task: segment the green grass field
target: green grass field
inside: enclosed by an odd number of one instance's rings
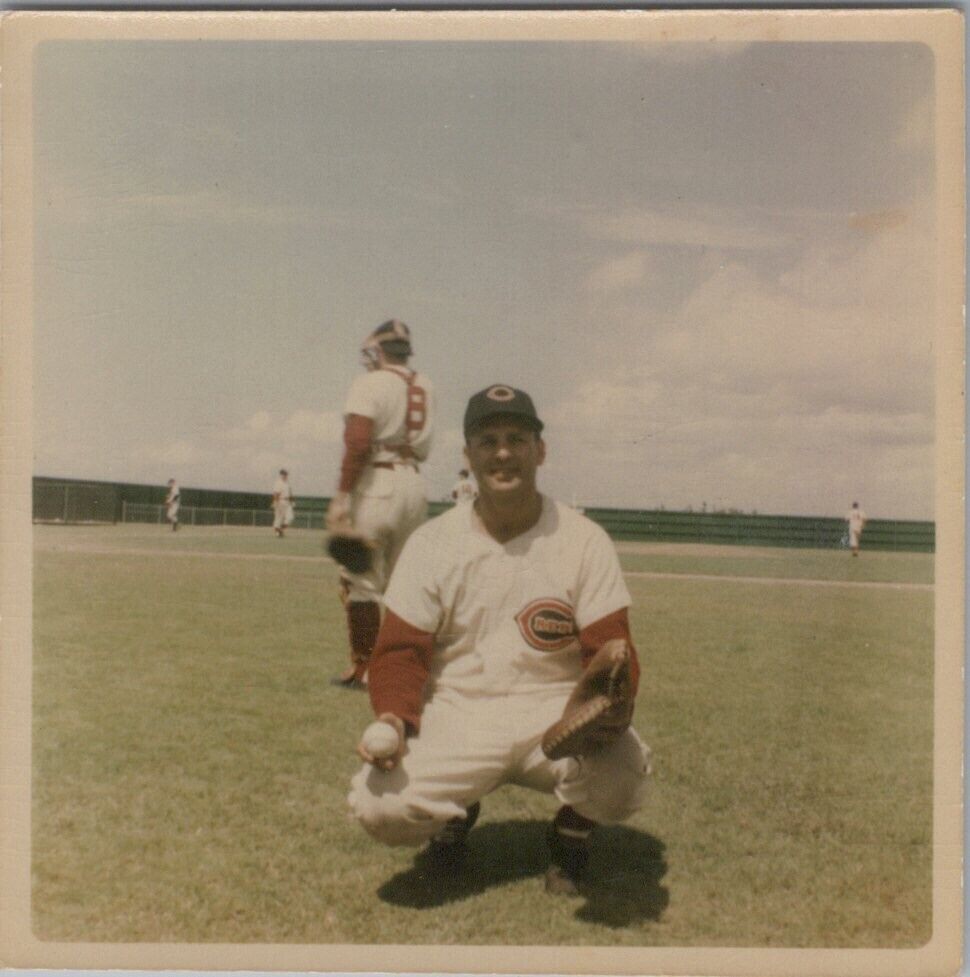
[[[931,938],[933,561],[928,555],[782,550],[621,544],[644,675],[635,722],[656,755],[652,795],[644,810],[624,826],[598,830],[589,889],[578,899],[547,897],[542,888],[545,825],[555,810],[554,798],[507,786],[485,799],[464,875],[442,886],[416,872],[412,850],[379,847],[348,817],[345,801],[358,734],[370,717],[366,697],[327,684],[346,661],[346,640],[333,565],[321,556],[322,533],[300,530],[279,541],[269,530],[35,526],[33,709],[33,921],[36,938],[55,941],[804,947],[916,947]]]

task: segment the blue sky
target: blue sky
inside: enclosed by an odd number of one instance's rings
[[[268,491],[279,466],[289,467],[297,494],[329,495],[339,466],[342,405],[365,333],[392,315],[412,325],[416,366],[431,376],[438,392],[438,439],[426,472],[432,498],[446,495],[461,464],[460,418],[468,395],[494,381],[529,389],[547,423],[549,457],[540,482],[552,495],[591,506],[733,508],[766,512],[843,515],[854,498],[873,516],[933,518],[935,208],[932,51],[918,44],[295,41],[111,41],[47,42],[38,53],[34,88],[35,234],[34,410],[36,474],[80,477]]]

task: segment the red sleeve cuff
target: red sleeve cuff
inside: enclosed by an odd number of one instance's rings
[[[358,480],[370,456],[374,423],[372,419],[361,415],[349,414],[345,419],[344,440],[345,447],[338,489],[342,492],[350,492]]]
[[[581,629],[579,637],[582,650],[582,663],[585,668],[596,652],[607,640],[622,639],[628,643],[631,650],[631,673],[634,695],[638,688],[640,673],[638,656],[632,641],[629,624],[628,609],[622,608]]]
[[[420,718],[424,702],[424,688],[430,669],[434,635],[413,627],[388,609],[385,615],[368,668],[368,685],[371,703],[376,715],[388,712],[398,716],[408,725],[413,733],[418,733],[420,726]]]

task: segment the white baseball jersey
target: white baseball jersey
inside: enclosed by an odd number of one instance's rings
[[[449,819],[463,816],[467,807],[505,782],[552,794],[582,816],[600,823],[617,823],[631,816],[644,802],[651,752],[632,727],[608,748],[581,759],[548,760],[539,745],[542,732],[557,720],[582,670],[578,631],[629,605],[630,601],[613,544],[601,528],[572,509],[544,497],[540,520],[531,530],[503,544],[486,533],[471,505],[457,506],[416,530],[405,546],[385,597],[388,608],[410,625],[436,636],[418,736],[412,738],[398,766],[388,774],[365,764],[352,781],[348,802],[354,815],[368,832],[386,844],[418,844],[435,835]]]
[[[631,604],[615,550],[606,532],[586,517],[545,496],[540,521],[530,530],[503,545],[487,534],[472,506],[457,506],[416,530],[405,546],[385,595],[385,605],[411,626],[436,635],[429,690],[446,690],[467,695],[547,692],[556,687],[567,693],[582,672],[579,630]]]
[[[294,516],[294,511],[292,501],[292,489],[289,481],[280,475],[274,484],[273,491],[274,498],[273,505],[275,515],[273,523],[274,529],[281,530],[292,523]]]
[[[173,482],[168,488],[168,493],[165,502],[166,508],[166,518],[172,522],[176,519],[180,506],[180,490],[177,482]]]
[[[277,500],[277,504],[287,505],[292,502],[292,489],[290,483],[281,476],[276,479],[273,489],[273,494]]]
[[[469,479],[465,478],[461,478],[455,485],[452,490],[452,498],[456,503],[471,502],[475,500],[477,496],[477,490],[473,482]]]
[[[864,512],[858,508],[853,508],[848,514],[847,518],[850,531],[856,534],[861,533],[866,519]]]
[[[353,382],[348,393],[344,410],[345,415],[354,414],[369,418],[374,422],[372,461],[389,462],[401,459],[401,450],[408,447],[418,461],[426,460],[430,451],[433,432],[433,392],[428,378],[419,373],[413,373],[405,367],[391,365],[359,375]]]

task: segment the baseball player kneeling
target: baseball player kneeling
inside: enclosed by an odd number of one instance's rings
[[[357,749],[365,764],[352,781],[348,804],[369,834],[389,845],[428,845],[425,856],[433,868],[456,869],[485,795],[505,783],[555,794],[561,805],[549,829],[551,864],[545,880],[548,891],[574,893],[586,870],[590,834],[597,823],[617,823],[630,817],[643,804],[651,753],[630,725],[639,672],[628,623],[629,596],[614,547],[605,532],[588,518],[538,492],[535,476],[546,455],[541,422],[527,393],[498,383],[470,398],[464,418],[465,451],[480,491],[473,505],[457,506],[416,530],[405,545],[385,596],[386,613],[370,665],[370,699],[381,726],[368,728]]]

